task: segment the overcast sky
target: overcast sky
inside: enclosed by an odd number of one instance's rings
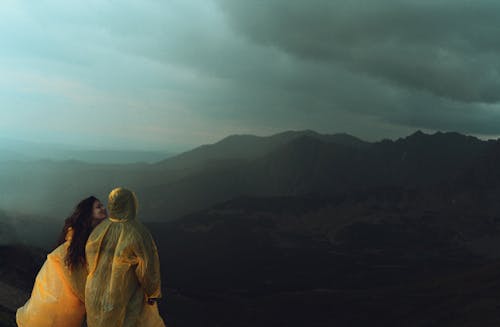
[[[105,147],[177,150],[218,140],[230,134],[248,134],[267,135],[286,130],[312,129],[324,133],[346,132],[368,140],[404,136],[418,129],[451,131],[496,138],[500,130],[500,2],[480,0],[375,0],[330,0],[221,0],[19,1],[2,0],[0,8],[0,137],[27,140]]]

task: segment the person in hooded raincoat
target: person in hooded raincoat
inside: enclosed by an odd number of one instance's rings
[[[116,188],[109,195],[108,204],[109,218],[94,229],[88,240],[86,247],[86,254],[89,270],[85,291],[85,302],[87,313],[87,323],[89,327],[164,327],[165,325],[159,314],[157,304],[155,300],[161,297],[159,257],[155,243],[150,233],[136,218],[138,206],[137,198],[133,192],[124,188]]]
[[[87,266],[85,260],[85,244],[93,228],[107,216],[106,209],[98,199],[92,196],[81,201],[76,207],[71,216],[67,218],[56,249],[49,253],[45,262],[37,275],[31,296],[23,307],[19,308],[16,313],[16,322],[19,327],[81,327],[85,315],[84,296],[85,285],[87,274]]]

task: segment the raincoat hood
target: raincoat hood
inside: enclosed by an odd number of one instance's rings
[[[109,216],[110,220],[115,221],[123,221],[132,220],[136,218],[138,207],[138,203],[136,195],[131,191],[125,188],[118,187],[111,191],[108,198],[108,208]]]

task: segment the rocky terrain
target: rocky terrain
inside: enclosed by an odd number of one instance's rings
[[[49,169],[61,187],[72,178],[86,178],[80,189],[68,189],[68,194],[75,194],[101,182],[109,188],[123,173],[129,185],[137,189],[141,202],[141,216],[157,241],[161,259],[165,298],[159,307],[169,326],[392,326],[497,326],[500,322],[500,175],[500,144],[454,133],[425,134],[418,132],[405,138],[368,143],[347,135],[323,135],[306,131],[282,133],[268,138],[234,136],[151,165],[89,166],[79,163],[51,163],[56,169]],[[40,226],[43,216],[33,219],[7,211],[0,218],[0,234],[5,245],[0,248],[0,321],[6,326],[12,326],[14,308],[23,303],[46,252],[50,247],[49,241],[57,229],[54,224],[44,233]],[[23,183],[9,175],[19,188]],[[39,166],[32,174],[44,172]],[[37,247],[29,246],[37,238]]]

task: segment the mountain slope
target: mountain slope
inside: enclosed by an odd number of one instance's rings
[[[372,143],[364,142],[346,134],[323,135],[310,131],[280,133],[270,137],[242,136],[231,136],[215,144],[198,148],[157,164],[108,165],[83,163],[75,161],[55,162],[51,161],[21,162],[0,162],[0,207],[11,211],[21,208],[30,214],[42,215],[58,221],[63,219],[70,212],[72,205],[85,196],[93,194],[104,200],[109,190],[117,186],[126,186],[135,190],[141,200],[141,215],[146,220],[172,220],[181,216],[242,195],[261,196],[278,196],[311,194],[332,195],[381,187],[430,187],[447,182],[451,188],[461,185],[467,187],[481,180],[492,188],[500,184],[495,168],[500,162],[497,141],[482,141],[475,138],[454,133],[437,133],[429,135],[418,132],[405,138]]]
[[[248,160],[255,159],[270,153],[279,147],[304,136],[308,136],[325,142],[360,147],[368,144],[368,143],[346,134],[321,135],[313,131],[305,130],[307,131],[289,131],[277,134],[267,137],[260,137],[252,135],[231,135],[214,144],[201,146],[190,151],[181,154],[173,158],[167,159],[157,164],[173,169],[184,169],[194,167],[198,164],[210,161],[237,160]]]
[[[336,195],[348,192],[384,187],[431,187],[445,183],[454,183],[470,172],[473,167],[482,165],[490,153],[494,153],[495,142],[485,142],[474,138],[452,133],[439,133],[428,135],[418,132],[408,137],[394,141],[386,141],[358,146],[327,142],[315,136],[304,135],[294,138],[265,155],[249,160],[232,161],[222,160],[212,165],[186,175],[172,183],[167,183],[150,188],[146,186],[140,189],[146,198],[155,199],[156,208],[144,207],[148,216],[155,210],[165,214],[169,218],[176,217],[241,195],[262,196],[278,196],[311,194]]]

